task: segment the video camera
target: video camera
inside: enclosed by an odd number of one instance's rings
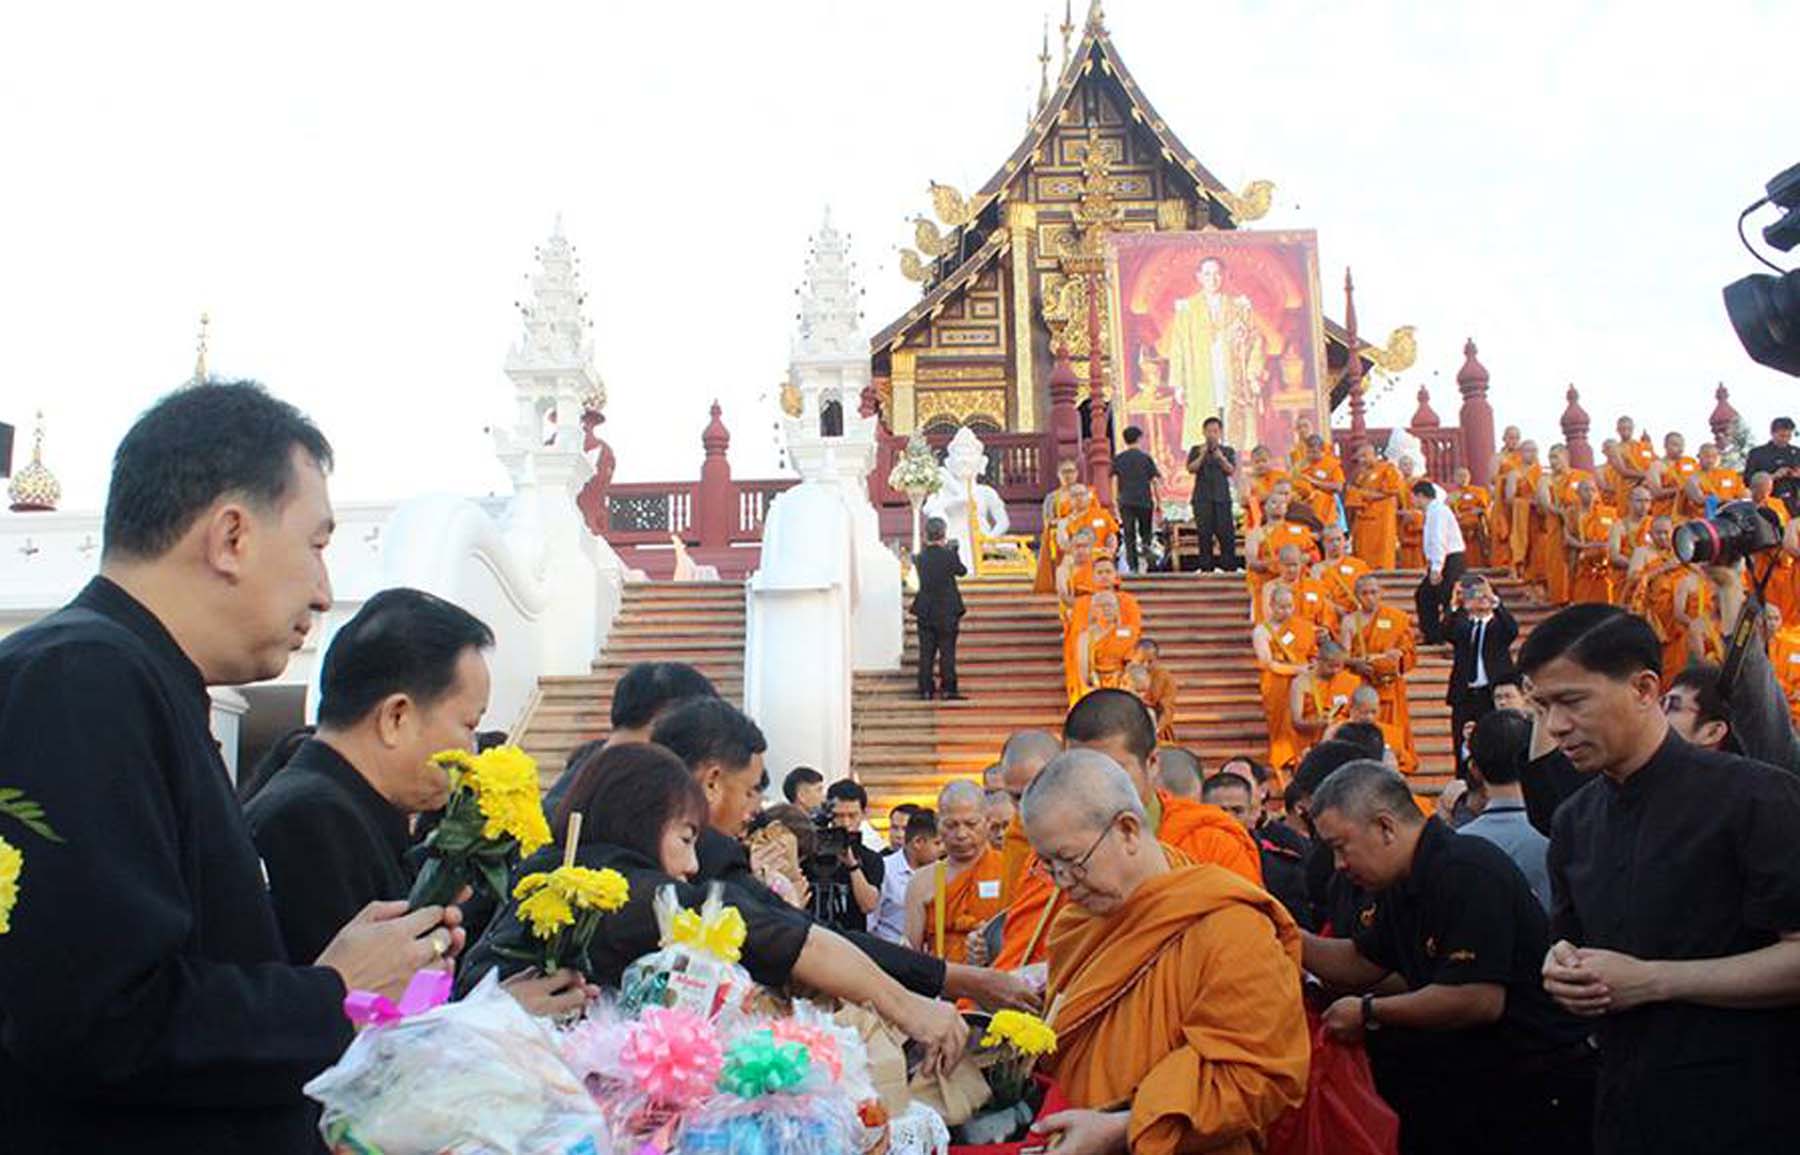
[[[1785,271],[1752,249],[1742,227],[1750,214],[1768,204],[1786,210],[1781,218],[1761,230],[1765,243],[1782,253],[1792,251],[1800,242],[1800,164],[1796,164],[1767,182],[1764,195],[1741,213],[1738,222],[1739,237],[1754,256],[1778,275],[1752,274],[1725,287],[1723,294],[1727,314],[1748,355],[1759,364],[1800,377],[1800,269]]]
[[[854,833],[838,825],[832,807],[828,804],[816,810],[811,816],[816,836],[812,858],[821,864],[835,863],[841,860],[851,844]]]
[[[1736,501],[1720,506],[1710,518],[1686,522],[1673,531],[1673,548],[1682,562],[1727,567],[1757,554],[1777,548],[1782,542],[1782,529],[1773,512],[1746,501]]]

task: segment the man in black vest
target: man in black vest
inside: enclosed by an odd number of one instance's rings
[[[11,1155],[76,1151],[301,1153],[321,1149],[302,1084],[338,1058],[352,1036],[342,1008],[347,990],[362,988],[397,998],[414,972],[456,952],[463,938],[458,911],[432,906],[407,915],[404,902],[367,905],[313,957],[289,958],[242,815],[209,723],[208,685],[240,685],[278,676],[332,598],[323,553],[335,527],[326,483],[331,447],[304,415],[250,383],[196,385],[165,397],[138,419],[117,449],[106,506],[99,574],[70,605],[0,642],[0,779],[39,804],[61,841],[48,843],[0,816],[0,831],[24,851],[23,881],[0,952],[0,1123]]]
[[[1516,681],[1512,647],[1518,636],[1517,622],[1501,602],[1486,579],[1477,575],[1467,575],[1457,584],[1457,602],[1445,631],[1452,646],[1453,663],[1444,701],[1452,708],[1452,728],[1457,778],[1466,777],[1464,729],[1495,709],[1494,694],[1497,684]]]
[[[948,700],[962,700],[966,696],[959,692],[956,667],[956,646],[964,605],[956,579],[967,571],[954,543],[947,543],[947,525],[941,518],[930,518],[925,523],[925,546],[914,560],[920,586],[911,606],[916,621],[919,647],[918,692],[921,700],[934,698],[933,665],[937,665],[936,695]]]

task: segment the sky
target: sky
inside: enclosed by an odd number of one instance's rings
[[[932,179],[973,191],[1018,143],[1038,88],[1037,52],[1047,16],[1054,57],[1062,6],[1037,0],[432,4],[209,5],[9,4],[0,22],[0,415],[20,427],[22,463],[40,407],[68,510],[101,505],[111,450],[137,411],[191,374],[198,315],[210,313],[212,371],[257,379],[309,411],[336,445],[339,502],[507,488],[484,428],[510,412],[503,367],[536,245],[559,213],[580,255],[621,481],[697,477],[708,403],[722,402],[737,477],[775,472],[776,387],[784,375],[808,239],[826,206],[851,239],[872,333],[917,299],[896,263]],[[1277,205],[1260,226],[1318,230],[1327,314],[1341,316],[1343,268],[1354,266],[1363,333],[1416,325],[1420,359],[1376,409],[1373,424],[1407,419],[1420,384],[1452,424],[1463,340],[1478,341],[1499,419],[1553,440],[1566,386],[1576,384],[1600,438],[1619,412],[1702,436],[1718,382],[1755,427],[1800,406],[1792,380],[1749,362],[1722,312],[1720,287],[1760,268],[1737,242],[1735,217],[1795,155],[1788,62],[1800,40],[1800,3],[1723,0],[1665,15],[1645,4],[1116,0],[1105,16],[1122,58],[1176,135],[1227,185],[1274,180]]]

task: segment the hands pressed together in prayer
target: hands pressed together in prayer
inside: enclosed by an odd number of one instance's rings
[[[1565,940],[1559,940],[1550,948],[1543,965],[1544,987],[1555,1001],[1570,1013],[1585,1017],[1594,1017],[1626,1011],[1663,1000],[1657,964],[1615,951],[1576,947]]]

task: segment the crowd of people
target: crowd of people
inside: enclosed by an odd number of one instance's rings
[[[494,973],[525,1009],[551,1017],[580,1008],[659,942],[652,896],[667,887],[691,907],[715,884],[744,920],[743,965],[758,983],[865,1006],[912,1040],[927,1075],[961,1060],[970,1032],[960,1008],[1041,1010],[1057,1040],[1038,1067],[1069,1103],[1034,1124],[1058,1152],[1260,1152],[1320,1096],[1329,1048],[1362,1050],[1403,1152],[1765,1152],[1785,1148],[1789,1096],[1800,1088],[1800,874],[1800,756],[1776,665],[1756,648],[1734,688],[1669,646],[1651,615],[1592,599],[1563,608],[1525,637],[1479,576],[1445,577],[1439,493],[1363,457],[1340,496],[1356,523],[1321,527],[1318,548],[1271,532],[1336,484],[1314,436],[1305,438],[1306,488],[1271,482],[1250,561],[1263,563],[1255,644],[1283,745],[1209,766],[1174,742],[1141,688],[1156,659],[1110,556],[1120,526],[1072,480],[1052,500],[1055,569],[1079,679],[1060,728],[1007,735],[987,773],[944,785],[932,807],[895,808],[878,837],[863,788],[846,775],[790,767],[772,806],[763,732],[694,669],[665,661],[633,666],[616,684],[609,734],[576,750],[544,801],[555,841],[517,865],[515,876],[567,862],[617,871],[631,885],[573,966],[542,974],[508,946],[526,918],[518,895],[407,909],[421,838],[450,790],[433,754],[482,746],[493,632],[466,609],[413,589],[376,594],[338,631],[321,661],[317,726],[234,793],[209,729],[206,688],[273,676],[329,605],[330,445],[303,415],[253,385],[198,385],[164,398],[134,424],[115,456],[100,573],[68,607],[0,642],[0,779],[39,805],[57,840],[36,846],[0,950],[0,1111],[9,1150],[317,1151],[321,1140],[302,1086],[350,1043],[347,991],[398,995],[420,969],[452,970],[459,994]],[[1385,603],[1362,544],[1403,547],[1397,521],[1362,524],[1411,491],[1427,568],[1455,587],[1445,636],[1458,652],[1466,787],[1428,816],[1403,774],[1413,619]],[[1727,616],[1755,592],[1716,566],[1697,601]],[[1089,683],[1103,650],[1096,626],[1127,642],[1124,684]],[[1526,510],[1518,543],[1555,542]],[[1599,537],[1564,538],[1577,563]],[[1628,498],[1683,498],[1635,484]],[[1800,653],[1780,629],[1773,653]]]

